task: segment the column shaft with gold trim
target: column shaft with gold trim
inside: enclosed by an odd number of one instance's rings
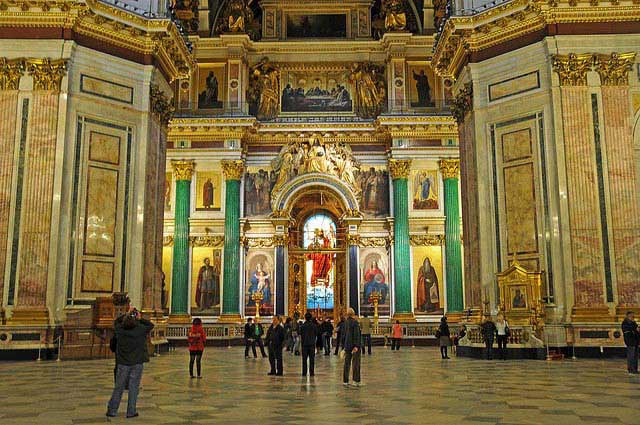
[[[174,322],[188,321],[189,317],[189,234],[190,199],[191,180],[195,166],[194,161],[172,161],[176,183],[175,198],[175,209],[174,242],[172,260],[171,301],[170,319]]]
[[[461,313],[463,310],[463,293],[462,270],[461,245],[459,205],[459,191],[458,187],[459,179],[460,159],[452,159],[439,161],[440,170],[443,176],[444,184],[445,218],[445,247],[446,271],[447,313]]]
[[[235,322],[240,320],[240,312],[239,308],[240,300],[240,206],[240,183],[244,170],[244,160],[230,160],[221,162],[225,181],[225,225],[223,283],[223,296],[221,321]]]

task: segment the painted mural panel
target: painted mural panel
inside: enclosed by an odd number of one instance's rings
[[[219,315],[221,306],[221,285],[222,265],[221,261],[222,253],[221,249],[216,249],[209,247],[194,247],[192,253],[192,270],[191,274],[192,278],[191,301],[191,314],[204,315]]]
[[[415,296],[415,308],[414,310],[416,315],[438,315],[443,314],[445,305],[442,254],[442,246],[418,246],[413,248],[413,273]]]
[[[327,70],[294,69],[282,71],[281,84],[282,91],[281,96],[281,112],[286,113],[353,112],[353,94],[348,70]]]
[[[172,191],[173,177],[172,173],[169,172],[165,174],[164,197],[164,211],[167,212],[171,211],[172,205]]]
[[[86,217],[84,255],[115,256],[115,240],[118,182],[118,171],[91,166],[88,168],[87,187]]]
[[[273,315],[275,295],[274,290],[275,285],[274,278],[274,254],[273,250],[261,250],[249,250],[246,259],[245,291],[244,295],[245,309],[245,316],[255,316],[256,310],[256,303],[253,296],[257,293],[262,293],[262,298],[260,305],[260,314],[264,316]]]
[[[388,172],[385,167],[367,167],[363,165],[360,170],[355,171],[356,184],[361,190],[362,195],[360,202],[360,208],[365,214],[380,217],[384,217],[389,215],[389,177]]]
[[[205,64],[199,66],[198,71],[197,97],[198,101],[198,109],[219,109],[223,108],[224,94],[226,86],[225,79],[225,66],[222,64]]]
[[[219,211],[221,207],[222,177],[220,172],[196,172],[196,211]]]
[[[249,167],[245,175],[245,182],[244,186],[245,196],[245,216],[256,216],[267,215],[271,213],[270,194],[276,182],[277,177],[276,173],[268,168],[261,168]]]
[[[360,311],[361,315],[366,314],[372,318],[374,314],[374,305],[370,295],[377,292],[381,297],[378,303],[378,312],[379,316],[388,316],[390,313],[390,303],[389,270],[389,257],[386,248],[365,248],[360,251]]]
[[[407,78],[409,82],[408,87],[410,105],[414,108],[429,107],[435,106],[434,97],[435,99],[435,80],[432,69],[427,64],[410,64]]]
[[[439,185],[438,172],[435,170],[417,170],[412,173],[413,210],[435,210],[439,209]]]
[[[288,14],[286,18],[286,32],[287,38],[345,38],[347,34],[347,14]]]

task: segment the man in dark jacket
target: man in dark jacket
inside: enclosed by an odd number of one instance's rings
[[[481,333],[483,337],[485,343],[487,354],[487,360],[492,360],[493,356],[492,355],[492,349],[497,329],[494,322],[492,321],[490,316],[487,316],[485,321],[481,324]]]
[[[360,325],[355,315],[355,311],[351,308],[348,308],[348,319],[344,322],[342,331],[343,335],[343,347],[345,354],[343,376],[343,383],[345,386],[349,385],[349,374],[351,366],[353,366],[353,386],[360,386],[360,371],[361,349],[362,337]]]
[[[147,336],[154,326],[151,322],[143,319],[135,308],[130,308],[128,313],[120,317],[114,322],[115,332],[117,340],[116,354],[117,372],[116,381],[112,395],[108,405],[107,416],[112,418],[116,416],[126,384],[129,384],[127,411],[127,418],[138,416],[136,406],[138,393],[143,370],[143,363],[148,361],[147,342]]]
[[[330,318],[325,318],[322,324],[322,333],[324,352],[325,356],[329,356],[331,351],[331,342],[333,331],[333,326],[331,322]]]
[[[312,314],[308,311],[305,315],[305,322],[300,327],[300,331],[302,350],[302,376],[307,376],[307,368],[309,371],[309,375],[314,377],[315,355],[315,351],[316,343],[319,331],[317,326],[312,319]]]
[[[339,349],[342,343],[342,331],[344,324],[344,320],[342,316],[341,316],[335,328],[336,332],[335,355],[338,355]]]
[[[283,359],[282,355],[285,338],[285,332],[279,316],[274,316],[271,325],[267,331],[265,342],[268,348],[269,360],[271,369],[268,375],[272,375],[283,376]]]
[[[256,331],[255,326],[253,323],[253,319],[250,317],[248,317],[244,328],[245,350],[245,358],[249,358],[249,348],[251,348],[253,353],[254,358],[257,358],[257,355],[255,343],[255,335]]]
[[[264,330],[262,324],[257,321],[256,320],[255,327],[255,342],[260,349],[263,358],[267,358],[267,355],[265,351],[264,344],[262,338],[264,334]]]
[[[638,348],[640,341],[640,334],[638,330],[638,326],[634,319],[634,314],[632,311],[628,311],[621,325],[625,344],[627,347],[627,363],[628,373],[633,374],[638,374]]]

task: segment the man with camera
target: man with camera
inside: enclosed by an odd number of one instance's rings
[[[151,322],[141,317],[137,309],[130,307],[127,313],[119,317],[114,323],[115,332],[117,340],[116,353],[116,359],[117,367],[115,384],[106,415],[110,417],[115,417],[117,413],[125,387],[128,382],[128,394],[127,419],[138,416],[136,405],[143,368],[143,363],[150,361],[146,345],[147,336],[154,326]]]

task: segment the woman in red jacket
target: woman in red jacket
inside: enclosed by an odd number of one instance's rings
[[[197,377],[201,379],[201,360],[206,339],[206,334],[202,326],[202,322],[200,318],[195,318],[192,323],[192,327],[188,335],[188,340],[190,356],[189,370],[191,378],[194,378],[193,370],[194,362],[195,361],[197,365]]]

